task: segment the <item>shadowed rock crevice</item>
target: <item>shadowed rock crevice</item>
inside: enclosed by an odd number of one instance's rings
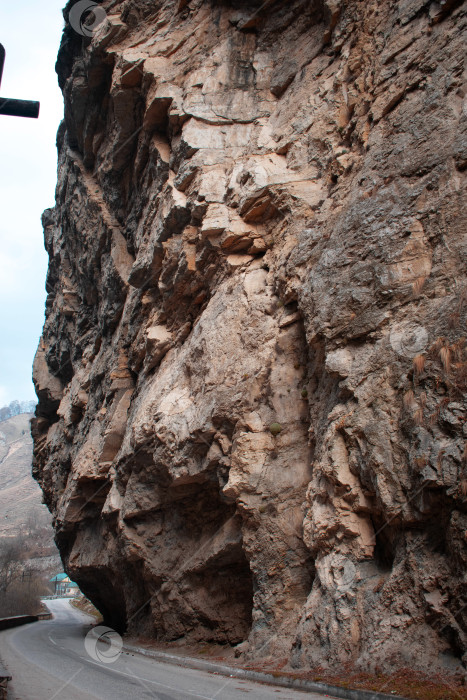
[[[125,601],[119,586],[115,582],[115,577],[114,572],[103,566],[98,569],[94,569],[87,571],[85,566],[79,568],[77,583],[84,595],[91,600],[101,613],[105,624],[121,634],[127,630],[127,625]]]

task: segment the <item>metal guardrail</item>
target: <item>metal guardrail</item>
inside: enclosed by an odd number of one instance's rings
[[[0,618],[0,631],[27,624],[41,620],[51,619],[53,617],[51,612],[46,608],[46,612],[40,612],[34,615],[23,615]]]
[[[0,631],[8,629],[38,621],[39,618],[38,615],[22,615],[20,616],[16,616],[4,618],[0,618]]]

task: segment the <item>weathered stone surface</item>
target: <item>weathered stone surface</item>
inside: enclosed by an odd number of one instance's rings
[[[467,530],[465,229],[467,122],[465,47],[467,20],[466,3],[329,1],[245,2],[103,1],[109,19],[88,42],[65,29],[57,70],[65,99],[65,121],[59,132],[57,207],[43,216],[49,257],[47,316],[34,370],[39,402],[35,431],[36,471],[55,522],[58,543],[67,570],[117,629],[144,632],[160,639],[213,640],[238,644],[248,658],[285,657],[293,667],[342,665],[364,670],[465,668]]]

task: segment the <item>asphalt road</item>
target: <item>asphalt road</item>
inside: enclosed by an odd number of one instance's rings
[[[302,700],[306,697],[312,700],[322,700],[323,696],[258,684],[167,664],[137,655],[122,653],[114,663],[106,664],[93,660],[87,653],[84,646],[84,640],[92,619],[73,608],[65,598],[47,601],[48,606],[54,614],[54,619],[39,622],[10,630],[0,632],[0,658],[13,677],[11,688],[11,700],[128,700],[235,700],[244,699],[248,696],[253,700]]]

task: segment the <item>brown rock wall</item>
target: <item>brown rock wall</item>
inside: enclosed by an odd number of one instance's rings
[[[67,571],[115,627],[171,639],[239,642],[248,657],[286,656],[294,667],[348,664],[357,668],[457,668],[465,664],[467,527],[465,222],[467,109],[465,51],[467,16],[466,2],[309,2],[229,3],[218,0],[105,2],[107,20],[89,40],[66,28],[56,66],[65,101],[65,119],[58,134],[59,160],[56,207],[44,214],[45,241],[50,258],[46,320],[34,372],[39,400],[35,429],[35,471],[55,520],[57,539]]]

